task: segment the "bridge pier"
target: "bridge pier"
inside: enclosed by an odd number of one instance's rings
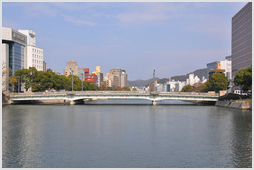
[[[157,105],[155,100],[153,100],[152,103],[153,106],[156,106]]]

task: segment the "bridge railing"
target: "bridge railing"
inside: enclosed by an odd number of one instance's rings
[[[214,94],[208,93],[190,92],[153,92],[141,91],[143,92],[137,91],[66,91],[64,92],[35,92],[17,93],[11,93],[10,96],[21,96],[38,95],[64,95],[73,94],[75,95],[88,94],[86,95],[91,94],[91,95],[95,94],[99,95],[104,94],[137,94],[144,95],[142,94],[151,95],[172,95],[195,95],[212,96],[219,96],[219,94],[217,93],[212,93]]]

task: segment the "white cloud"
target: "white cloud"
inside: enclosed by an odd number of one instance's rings
[[[96,24],[95,22],[87,21],[86,19],[82,18],[75,17],[67,15],[61,15],[65,21],[66,21],[79,25],[87,25],[92,26]]]
[[[19,3],[23,6],[25,13],[29,16],[33,16],[35,17],[43,15],[51,17],[53,17],[57,15],[59,11],[55,8],[50,7],[47,3]]]

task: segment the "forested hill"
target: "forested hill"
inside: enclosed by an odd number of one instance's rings
[[[200,69],[193,71],[195,72],[191,72],[185,75],[183,75],[175,76],[171,77],[171,81],[173,79],[176,81],[185,81],[189,78],[189,74],[194,73],[194,75],[199,77],[202,81],[202,77],[208,78],[207,77],[207,73],[206,68],[202,68],[204,69]],[[147,86],[151,83],[153,82],[153,78],[150,79],[146,80],[144,80],[128,81],[128,85],[131,86],[136,86],[138,87]],[[161,79],[156,77],[155,80],[157,80],[157,82],[162,84],[166,83],[169,79],[169,78],[161,78]]]
[[[146,80],[140,80],[132,81],[128,81],[128,85],[131,86],[135,86],[140,87],[145,86],[153,82],[153,78]],[[160,79],[156,77],[155,80],[156,80]]]
[[[176,81],[187,81],[185,80],[189,78],[189,74],[194,73],[194,76],[198,76],[202,81],[202,79],[204,76],[206,80],[207,76],[207,69],[205,68],[201,69],[199,69],[194,71],[194,72],[189,73],[185,75],[175,76],[171,77],[171,81],[173,79]]]

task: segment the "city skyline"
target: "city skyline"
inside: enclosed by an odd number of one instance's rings
[[[79,67],[84,67],[92,69],[100,65],[104,74],[108,72],[111,68],[122,68],[128,72],[128,80],[148,79],[152,77],[152,71],[156,69],[156,77],[164,78],[168,78],[172,76],[185,74],[201,68],[205,68],[207,63],[221,60],[227,56],[231,55],[231,18],[248,2],[202,3],[174,3],[170,2],[162,3],[149,3],[145,2],[137,3],[113,3],[109,2],[103,3],[91,3],[87,2],[71,3],[29,3],[16,3],[2,2],[2,26],[12,28],[17,30],[22,29],[33,29],[36,33],[37,47],[44,49],[44,59],[47,63],[47,67],[61,73],[67,62],[74,59],[77,62]]]

